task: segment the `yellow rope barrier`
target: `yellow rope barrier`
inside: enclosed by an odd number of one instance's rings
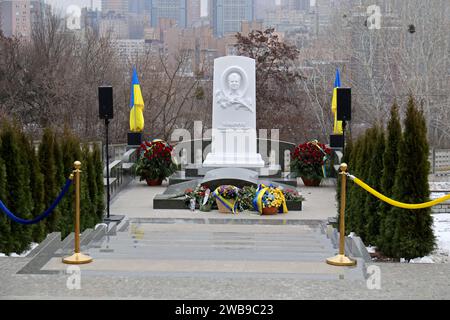
[[[351,180],[358,185],[376,197],[385,202],[393,206],[394,206],[406,209],[420,209],[427,208],[433,206],[450,199],[450,193],[444,196],[434,200],[423,203],[415,204],[409,204],[401,202],[391,199],[375,190],[361,180],[354,176],[348,175]]]

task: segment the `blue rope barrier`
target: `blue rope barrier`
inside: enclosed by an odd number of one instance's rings
[[[57,206],[69,189],[72,183],[72,179],[67,179],[66,183],[64,187],[61,192],[56,199],[52,204],[44,213],[37,217],[31,220],[26,220],[16,216],[7,208],[1,200],[0,201],[0,209],[12,220],[18,223],[26,225],[34,224],[39,222],[51,214],[55,208]]]

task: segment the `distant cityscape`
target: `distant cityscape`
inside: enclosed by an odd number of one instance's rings
[[[92,32],[97,36],[110,36],[122,59],[129,59],[144,52],[164,47],[169,54],[185,50],[196,51],[202,61],[233,53],[236,32],[248,32],[254,29],[274,27],[281,37],[301,47],[306,46],[311,37],[318,34],[321,28],[328,23],[330,13],[333,7],[333,0],[322,0],[317,2],[308,0],[80,0],[76,1],[36,0],[0,0],[0,26],[4,35],[31,39],[32,26],[45,16],[52,12],[64,19],[65,31],[83,34],[88,31]]]

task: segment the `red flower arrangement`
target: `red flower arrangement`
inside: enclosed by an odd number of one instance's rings
[[[326,160],[332,155],[332,150],[324,144],[320,143],[316,141],[311,141],[311,142],[300,144],[295,148],[291,155],[291,171],[295,172],[299,176],[304,177],[308,179],[321,180],[324,176],[324,167]]]
[[[172,160],[172,155],[173,147],[169,144],[161,140],[154,140],[152,141],[146,141],[142,143],[137,151],[139,155],[136,168],[136,174],[140,176],[140,180],[153,179],[160,179],[162,180],[174,173],[177,167]]]

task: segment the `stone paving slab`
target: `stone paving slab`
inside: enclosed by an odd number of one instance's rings
[[[130,183],[126,189],[122,191],[119,196],[115,198],[111,205],[111,214],[126,214],[128,218],[139,217],[175,217],[179,218],[206,217],[210,218],[219,217],[224,215],[216,211],[208,212],[192,212],[187,209],[185,210],[153,210],[153,197],[158,194],[162,194],[167,186],[167,182],[163,186],[151,187],[147,186],[144,181],[140,182],[136,179]],[[327,218],[336,216],[337,212],[335,201],[335,187],[331,182],[326,182],[320,187],[306,187],[302,186],[297,188],[306,199],[302,204],[302,211],[292,211],[283,215],[283,219],[295,219],[306,220],[313,219],[326,220]],[[251,219],[253,217],[258,219],[261,217],[255,213],[243,212],[236,216],[244,216]],[[277,219],[279,215],[274,216],[265,216],[264,219]]]
[[[108,271],[143,272],[149,271],[154,272],[163,272],[170,273],[174,272],[209,273],[213,272],[232,273],[258,273],[281,274],[295,274],[299,273],[314,274],[342,274],[342,269],[334,267],[324,263],[310,262],[277,261],[263,260],[258,261],[226,260],[207,260],[144,260],[134,259],[131,263],[129,259],[96,259],[94,263],[81,266],[82,271],[94,270],[95,271]],[[42,268],[45,270],[64,270],[68,267],[60,261],[61,259],[53,258]]]
[[[356,279],[351,281],[347,278],[330,280],[329,278],[311,279],[306,278],[280,277],[240,277],[236,274],[232,277],[203,277],[175,274],[168,276],[159,274],[136,273],[132,276],[119,272],[101,272],[91,271],[82,273],[81,290],[71,290],[67,288],[69,274],[61,273],[50,275],[17,275],[17,271],[30,262],[29,258],[0,257],[0,299],[162,299],[193,299],[197,300],[208,299],[218,300],[236,299],[240,300],[295,299],[336,299],[343,300],[380,299],[386,300],[401,299],[450,299],[450,264],[371,263],[380,269],[381,281],[381,289],[368,289],[366,279]]]

